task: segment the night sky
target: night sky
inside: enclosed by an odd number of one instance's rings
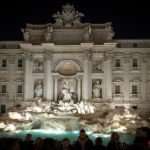
[[[61,6],[67,3],[74,4],[75,8],[81,12],[83,12],[85,15],[83,22],[100,23],[108,22],[112,22],[115,33],[116,33],[115,38],[125,38],[123,39],[129,38],[143,39],[150,38],[150,16],[149,12],[150,12],[149,4],[143,0],[139,1],[129,0],[131,1],[125,0],[119,0],[121,1],[113,0],[54,0],[0,0],[0,40],[22,40],[22,35],[20,29],[25,26],[26,23],[34,23],[41,24],[55,21],[51,17],[57,10],[61,10]]]

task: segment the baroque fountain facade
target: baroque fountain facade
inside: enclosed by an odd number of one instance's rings
[[[55,23],[42,24],[38,25],[31,24],[27,24],[25,28],[21,30],[25,41],[18,41],[0,42],[0,55],[1,65],[0,70],[0,95],[1,113],[3,114],[0,118],[0,129],[6,131],[12,131],[30,129],[39,129],[76,130],[80,128],[85,128],[94,132],[110,132],[116,130],[124,132],[131,131],[137,127],[144,126],[149,126],[150,90],[150,40],[113,40],[114,32],[110,23],[98,24],[82,23],[81,19],[85,15],[74,9],[73,5],[66,4],[62,7],[62,11],[53,15]]]

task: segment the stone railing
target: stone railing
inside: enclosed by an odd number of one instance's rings
[[[24,95],[24,93],[16,93],[16,97],[23,97]]]
[[[117,67],[113,66],[112,69],[112,71],[123,71],[123,67]]]
[[[3,97],[8,97],[8,93],[0,93],[0,96]]]

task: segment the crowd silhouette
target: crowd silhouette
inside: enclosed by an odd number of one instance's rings
[[[3,150],[150,150],[150,140],[149,131],[145,132],[141,132],[143,133],[141,134],[138,133],[135,137],[133,144],[129,145],[125,143],[122,143],[120,140],[119,134],[116,132],[112,132],[110,140],[107,145],[103,146],[103,141],[101,137],[97,137],[94,142],[89,138],[84,129],[81,129],[80,132],[79,136],[72,144],[68,138],[65,138],[61,141],[56,140],[51,138],[43,138],[39,137],[34,140],[33,141],[32,136],[31,134],[27,134],[24,140],[16,138],[0,138],[0,149]]]

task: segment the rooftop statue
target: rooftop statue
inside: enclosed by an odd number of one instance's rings
[[[23,37],[26,42],[29,42],[30,38],[30,34],[29,31],[28,31],[25,29],[21,29],[22,34],[23,32]]]
[[[89,25],[85,27],[83,36],[83,40],[86,42],[90,42],[92,39],[92,29],[90,23]]]
[[[53,17],[55,20],[55,25],[58,26],[64,26],[66,27],[77,26],[81,24],[81,17],[85,16],[83,15],[85,14],[78,12],[80,11],[76,11],[73,5],[67,4],[65,5],[63,5],[62,8],[62,12],[60,12],[58,11],[55,15],[54,13]]]
[[[46,42],[50,42],[52,39],[53,27],[51,26],[49,26],[48,25],[47,30],[45,34],[45,38]]]

